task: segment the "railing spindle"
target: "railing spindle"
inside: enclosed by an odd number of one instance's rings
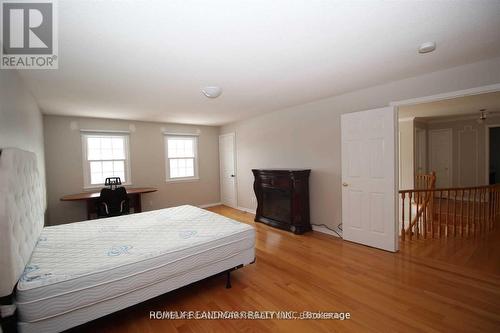
[[[412,192],[409,192],[409,225],[408,229],[409,233],[409,239],[412,240]]]
[[[400,215],[401,221],[401,241],[411,240],[415,234],[417,239],[451,237],[457,237],[464,238],[475,237],[486,232],[493,230],[500,221],[500,185],[442,189],[428,188],[399,191],[401,202],[401,211]],[[430,185],[426,180],[422,186]],[[408,201],[408,208],[405,206]]]
[[[493,209],[493,217],[492,221],[491,230],[495,229],[494,228],[497,216],[496,211],[497,213],[497,195],[496,188],[493,188],[493,201],[492,205]]]
[[[487,208],[488,212],[488,216],[486,230],[489,231],[491,230],[491,225],[492,207],[492,193],[488,188],[487,193],[488,203]]]
[[[448,236],[448,217],[450,213],[450,190],[448,190],[446,194],[446,219],[444,229],[444,234],[447,238]]]
[[[404,215],[405,207],[405,192],[401,193],[402,201],[402,221],[401,234],[401,238],[403,242],[405,239],[405,219],[404,221],[405,213]],[[411,203],[410,204],[411,206]],[[411,221],[410,222],[411,224]]]
[[[485,193],[483,189],[481,191],[481,213],[480,228],[480,233],[483,234],[484,232],[484,222],[486,218],[485,213]]]
[[[463,209],[464,197],[464,190],[462,190],[461,193],[460,210],[460,235],[463,239],[464,228],[463,230],[464,223],[463,219],[464,219]]]
[[[420,235],[419,225],[421,217],[421,214],[419,214],[420,202],[421,195],[418,191],[416,194],[416,202],[417,200],[416,206],[417,208],[416,213],[416,217],[417,219],[415,224],[415,228],[416,238],[419,239]]]
[[[471,207],[471,203],[470,199],[471,195],[471,191],[469,189],[467,192],[467,207],[466,228],[466,237],[468,238],[470,235],[470,223]]]
[[[486,211],[483,209],[487,206],[485,205],[486,197],[484,191],[485,190],[481,190],[481,202],[482,200],[481,207],[481,225],[479,228],[480,231],[481,229],[481,234],[485,233],[484,232],[484,222],[486,219]]]
[[[442,191],[439,191],[438,202],[438,238],[441,238],[441,225],[442,207]]]
[[[430,191],[429,193],[430,207],[430,215],[429,213],[430,219],[430,226],[431,238],[433,238],[435,237],[434,232],[434,202],[435,198],[434,196],[434,192]]]
[[[483,191],[483,235],[486,231],[486,224],[488,220],[488,209],[487,200],[488,198],[486,188]]]
[[[496,190],[494,187],[492,190],[492,205],[491,203],[492,208],[492,212],[491,229],[489,230],[493,230],[496,218],[496,199],[497,201],[496,194]]]
[[[476,207],[476,203],[477,189],[475,189],[473,190],[474,194],[472,200],[473,205],[472,210],[472,224],[473,236],[477,235],[476,234],[476,216],[477,212]]]
[[[481,216],[479,226],[480,234],[482,234],[484,230],[484,218],[485,220],[484,211],[484,191],[482,188],[480,191],[481,195],[480,196],[480,212]]]
[[[424,194],[423,200],[424,200],[423,206],[423,210],[422,214],[423,214],[422,222],[422,226],[423,238],[426,239],[427,231],[427,215],[428,211],[427,210],[427,206],[428,206],[425,201],[426,195],[425,191]]]
[[[493,188],[492,191],[492,215],[493,215],[491,223],[491,229],[489,229],[493,231],[496,220],[496,204],[497,200],[496,193],[496,188]]]
[[[454,197],[453,204],[453,234],[455,238],[457,235],[457,204],[458,206],[457,199],[457,191],[453,191],[454,194],[453,199]]]

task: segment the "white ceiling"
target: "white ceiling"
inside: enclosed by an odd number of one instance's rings
[[[386,82],[489,58],[500,56],[500,1],[352,1],[276,0],[244,1],[226,0],[196,1],[183,0],[161,1],[87,1],[65,0],[59,2],[59,70],[21,70],[21,74],[45,113],[53,114],[218,125],[278,109]],[[224,91],[221,97],[214,99],[205,98],[199,89],[207,85],[220,85]],[[417,54],[418,45],[426,41],[437,41],[437,50],[429,54]]]
[[[438,118],[443,119],[466,116],[475,116],[480,117],[480,109],[486,109],[489,116],[496,116],[500,115],[500,92],[493,92],[450,99],[433,102],[401,107],[399,109],[399,118],[416,117],[420,118],[422,120],[432,120]]]

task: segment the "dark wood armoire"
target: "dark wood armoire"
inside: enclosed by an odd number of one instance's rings
[[[258,204],[256,214],[255,221],[264,223],[282,229],[291,231],[296,234],[300,234],[311,230],[309,207],[309,175],[311,170],[307,169],[252,169],[255,178],[254,183],[254,189]]]

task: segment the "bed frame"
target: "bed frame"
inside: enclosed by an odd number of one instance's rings
[[[39,175],[35,154],[15,148],[0,149],[0,305],[0,332],[56,332],[68,329],[120,310],[211,276],[222,274],[226,274],[226,288],[231,288],[231,272],[255,261],[249,262],[241,257],[228,258],[208,267],[203,267],[189,275],[185,273],[174,279],[165,280],[152,286],[116,296],[112,298],[47,319],[32,323],[24,323],[19,321],[16,311],[15,294],[16,286],[30,258],[32,252],[35,247],[44,224],[44,215],[46,207],[45,190]]]

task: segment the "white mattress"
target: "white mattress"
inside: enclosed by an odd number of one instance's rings
[[[255,259],[255,230],[250,226],[193,206],[181,206],[171,208],[105,219],[87,221],[44,228],[29,262],[17,286],[16,296],[21,327],[26,323],[41,324],[45,321],[52,323],[59,316],[65,315],[68,319],[72,312],[83,313],[90,307],[109,304],[115,298],[129,299],[120,309],[148,298],[140,296],[136,300],[122,296],[129,294],[154,296],[140,290],[156,286],[155,295],[162,293],[157,286],[169,286],[168,280],[177,281],[171,285],[181,286],[183,281],[192,282],[207,276],[204,272],[215,272],[230,268],[227,264],[249,264]],[[191,271],[196,276],[189,277]]]

